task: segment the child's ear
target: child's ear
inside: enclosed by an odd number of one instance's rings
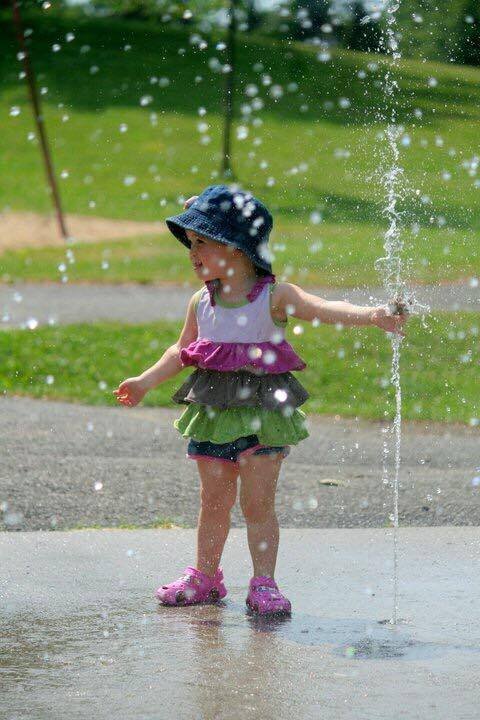
[[[185,201],[184,205],[184,209],[186,209],[199,197],[197,196],[193,196],[191,197]]]

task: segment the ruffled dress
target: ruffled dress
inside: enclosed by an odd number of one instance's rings
[[[261,445],[278,446],[296,444],[308,436],[305,413],[298,408],[309,398],[308,393],[291,372],[305,369],[306,365],[285,339],[284,329],[287,323],[274,320],[271,314],[271,297],[276,279],[270,275],[259,279],[243,303],[227,303],[218,299],[218,281],[210,281],[195,295],[195,307],[198,329],[198,338],[181,351],[180,358],[184,366],[194,366],[195,370],[172,396],[174,402],[187,405],[181,417],[174,421],[174,427],[185,437],[220,444],[232,442],[239,438],[256,434]]]

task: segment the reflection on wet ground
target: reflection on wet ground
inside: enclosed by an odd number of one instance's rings
[[[1,720],[83,720],[87,718],[129,720],[246,720],[250,718],[310,720],[370,720],[377,718],[472,720],[478,716],[477,672],[480,649],[479,578],[471,569],[478,566],[480,538],[477,528],[401,528],[399,616],[404,619],[392,626],[388,620],[392,601],[391,530],[283,529],[282,550],[278,573],[281,584],[292,601],[293,615],[286,618],[257,618],[248,614],[245,602],[250,570],[246,533],[232,529],[224,554],[229,594],[220,604],[177,608],[159,606],[153,596],[159,580],[173,578],[193,543],[193,531],[101,531],[0,534],[0,605],[0,664]]]
[[[480,646],[445,642],[426,642],[415,639],[415,628],[408,622],[392,627],[372,618],[327,618],[297,613],[289,618],[259,618],[248,615],[242,603],[240,591],[238,601],[227,600],[215,605],[180,608],[157,607],[142,595],[119,599],[118,603],[90,606],[63,617],[36,617],[24,611],[2,627],[2,680],[5,717],[57,717],[84,718],[94,713],[97,718],[117,717],[140,718],[198,718],[283,717],[294,709],[298,718],[313,718],[325,701],[329,707],[335,693],[348,694],[348,686],[339,687],[339,678],[354,680],[360,678],[358,668],[366,662],[369,668],[368,674],[374,677],[378,666],[403,663],[444,662],[446,655],[480,654]],[[478,657],[470,659],[476,666]]]

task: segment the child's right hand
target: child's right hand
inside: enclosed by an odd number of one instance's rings
[[[113,393],[121,404],[130,407],[136,406],[143,398],[148,390],[145,386],[140,377],[133,377],[125,380],[119,385],[118,389],[113,391]]]

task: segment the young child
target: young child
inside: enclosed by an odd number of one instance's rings
[[[269,259],[268,241],[273,219],[264,205],[250,194],[218,184],[186,202],[184,212],[166,220],[169,230],[190,250],[190,258],[196,274],[206,284],[191,298],[182,332],[176,344],[167,349],[159,361],[140,375],[123,381],[114,393],[121,404],[133,407],[151,390],[189,365],[196,369],[171,398],[187,407],[174,425],[188,441],[187,457],[196,460],[201,482],[201,504],[198,525],[196,565],[187,567],[180,579],[158,588],[155,595],[165,605],[183,605],[214,602],[227,596],[220,560],[230,526],[230,511],[236,501],[238,476],[241,480],[240,503],[247,527],[247,537],[254,570],[245,603],[254,614],[291,614],[291,603],[280,591],[274,579],[280,530],[275,511],[276,484],[283,459],[289,454],[289,446],[309,436],[301,406],[309,395],[292,373],[307,367],[284,337],[288,314],[301,320],[352,325],[375,325],[385,331],[402,333],[405,315],[390,315],[386,306],[364,307],[341,301],[328,301],[306,292],[294,284],[276,282]]]

